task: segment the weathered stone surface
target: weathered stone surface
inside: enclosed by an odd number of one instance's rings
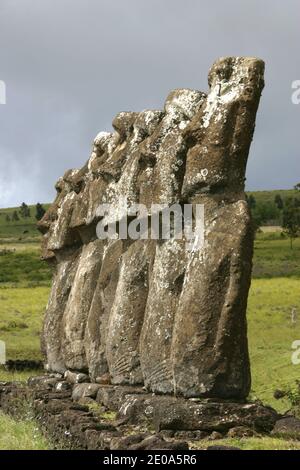
[[[250,370],[248,354],[245,314],[248,290],[250,285],[252,250],[252,233],[246,201],[239,201],[228,206],[216,207],[211,219],[207,210],[205,222],[207,226],[205,246],[203,251],[191,252],[174,324],[172,347],[172,358],[175,393],[193,397],[201,396],[237,398],[247,396],[250,389]]]
[[[42,346],[47,360],[46,369],[59,372],[64,372],[66,367],[62,351],[63,325],[63,318],[73,281],[77,270],[79,259],[79,253],[77,250],[74,252],[61,254],[54,276],[50,295],[44,319]]]
[[[55,390],[58,391],[67,391],[71,390],[71,384],[65,381],[58,381],[55,385]]]
[[[172,372],[171,355],[171,346],[175,315],[184,278],[186,256],[184,248],[184,240],[171,240],[156,246],[155,260],[153,266],[145,315],[140,341],[141,360],[143,375],[146,387],[154,392],[163,393],[173,393],[174,388]]]
[[[103,248],[102,241],[98,240],[83,246],[76,273],[63,317],[62,324],[64,333],[62,341],[63,356],[65,363],[68,368],[79,370],[88,369],[84,344],[84,337],[89,311],[101,266]]]
[[[132,448],[130,447],[143,441],[148,435],[147,433],[137,433],[124,437],[117,437],[112,439],[111,444],[111,450],[119,450]]]
[[[72,393],[72,398],[74,401],[78,401],[82,398],[95,398],[100,387],[100,385],[99,384],[89,383],[81,383],[74,385]]]
[[[132,395],[144,395],[145,391],[140,387],[126,386],[119,387],[113,386],[101,386],[97,394],[97,402],[103,405],[109,409],[116,411],[123,405],[127,397],[129,397]]]
[[[53,379],[59,379],[49,375],[30,378],[27,386],[23,383],[0,383],[0,410],[19,418],[24,417],[24,402],[29,402],[37,423],[43,432],[49,437],[54,448],[114,450],[118,449],[145,450],[155,449],[164,450],[188,450],[187,442],[207,438],[212,440],[227,436],[232,437],[248,436],[256,431],[264,433],[270,431],[275,423],[279,431],[283,430],[282,423],[294,418],[290,417],[279,417],[273,409],[256,404],[230,403],[225,401],[217,403],[206,400],[196,401],[164,395],[145,393],[141,387],[123,386],[102,386],[98,384],[84,383],[73,385],[73,394],[62,387],[57,391],[57,384],[71,385],[62,380],[54,384]],[[97,399],[101,404],[105,403],[105,407],[99,405],[92,399],[98,387]],[[289,431],[288,436],[297,437],[295,433]],[[300,424],[294,421],[293,431]],[[113,414],[110,404],[118,413]],[[135,395],[129,392],[135,389]]]
[[[31,377],[28,380],[28,385],[31,387],[43,387],[46,389],[51,389],[58,383],[61,378],[62,377],[55,377],[47,375],[43,376]]]
[[[149,273],[153,257],[153,245],[150,241],[147,245],[143,240],[138,240],[132,244],[122,257],[122,263],[120,269],[119,279],[114,301],[110,314],[106,344],[106,355],[111,377],[112,384],[143,384],[143,377],[140,363],[139,352],[139,346],[140,332],[143,324],[145,308],[148,294]]]
[[[116,289],[117,288],[120,268],[122,254],[124,250],[124,244],[122,240],[111,240],[105,246],[101,268],[89,313],[85,333],[85,338],[84,342],[87,361],[91,377],[94,381],[98,377],[108,373],[108,368],[106,352],[106,341],[108,333],[108,325],[111,309],[114,301]]]
[[[111,383],[110,378],[110,377],[109,373],[105,373],[98,377],[96,377],[95,382],[102,385],[107,385]]]
[[[250,437],[255,436],[256,433],[255,432],[253,429],[245,427],[246,426],[238,426],[230,429],[227,434],[227,437],[232,438],[237,438]]]
[[[129,450],[190,450],[187,442],[177,440],[175,441],[168,441],[160,436],[155,434],[153,435],[148,435],[144,433],[139,433],[137,434],[133,434],[129,436],[123,437],[116,437],[112,438],[110,448],[112,450],[120,450],[124,449]]]
[[[172,357],[175,387],[175,392],[190,396],[245,397],[250,389],[250,373],[247,342],[245,313],[251,273],[252,249],[252,231],[249,212],[243,192],[246,163],[254,126],[255,116],[263,82],[263,65],[261,61],[245,58],[219,60],[212,68],[209,77],[211,90],[199,112],[185,130],[185,136],[191,142],[186,158],[186,168],[182,190],[189,202],[205,204],[205,245],[202,251],[191,252],[188,261],[184,284],[175,318],[172,347]]]
[[[272,432],[275,435],[279,435],[294,438],[300,439],[300,421],[299,419],[292,416],[288,416],[280,418],[277,422],[276,422]]]
[[[223,436],[220,432],[216,431],[214,431],[209,435],[208,440],[212,441],[215,440],[219,440],[223,438]]]
[[[163,437],[152,432],[138,432],[135,427],[123,426],[114,420],[106,418],[89,410],[89,407],[73,401],[70,393],[55,391],[52,383],[52,391],[48,389],[48,385],[45,381],[55,378],[48,376],[32,377],[28,385],[17,383],[0,383],[0,410],[19,418],[25,417],[27,406],[24,412],[24,402],[29,402],[37,424],[45,435],[51,439],[51,444],[54,449],[70,449],[129,450],[135,450],[142,449],[146,450],[157,449],[161,450],[168,449],[188,450],[188,444],[182,440],[172,439],[167,440]],[[78,384],[74,386],[74,390],[92,389],[97,384]]]
[[[152,435],[147,437],[140,442],[129,446],[128,450],[179,450],[177,451],[184,450],[189,450],[188,442],[180,441],[170,442],[156,435]]]
[[[244,193],[245,170],[255,123],[255,117],[263,84],[264,63],[256,58],[231,57],[218,59],[209,72],[209,94],[185,89],[174,90],[167,97],[163,111],[121,112],[113,121],[114,133],[99,133],[94,141],[90,160],[79,170],[70,170],[56,183],[57,198],[40,223],[40,228],[44,235],[43,257],[56,267],[52,289],[44,324],[43,345],[49,370],[63,372],[68,368],[89,373],[91,380],[98,378],[108,384],[144,384],[148,391],[191,397],[208,397],[237,399],[246,397],[250,388],[250,373],[247,340],[246,309],[251,270],[253,239],[250,216]],[[183,239],[138,240],[124,239],[107,240],[97,239],[96,227],[99,220],[104,227],[118,222],[118,231],[127,211],[137,203],[145,204],[147,220],[152,204],[203,204],[205,213],[205,245],[199,250],[189,250]],[[107,214],[99,213],[99,205],[108,202],[113,210]]]
[[[163,435],[169,433],[170,438],[171,437],[175,437],[177,439],[189,440],[189,441],[206,439],[209,435],[209,432],[197,430],[191,431],[177,431],[167,430],[163,430],[159,432]]]
[[[156,430],[168,429],[179,430],[197,430],[225,432],[231,428],[235,428],[239,426],[252,428],[258,432],[270,432],[273,428],[278,417],[278,415],[273,409],[253,403],[239,403],[221,402],[195,403],[178,399],[177,401],[157,403],[153,410],[153,420]]]
[[[145,392],[141,387],[119,386],[100,386],[96,401],[108,409],[117,411],[117,418],[120,422],[134,424],[147,423],[155,427],[156,431],[171,430],[177,435],[179,431],[186,431],[210,433],[216,431],[224,434],[232,429],[232,436],[242,437],[252,435],[256,432],[268,432],[272,430],[279,416],[274,409],[256,403],[221,401],[202,399],[198,400],[164,395],[157,395]]]
[[[64,377],[67,382],[71,384],[75,384],[79,383],[88,382],[89,380],[89,376],[86,374],[80,372],[76,372],[68,370],[66,371],[65,372]]]

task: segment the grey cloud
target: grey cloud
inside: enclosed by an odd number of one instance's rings
[[[17,205],[24,200],[31,202],[52,200],[54,194],[53,187],[55,180],[69,167],[81,166],[88,157],[92,139],[101,130],[110,129],[113,117],[119,111],[161,107],[168,92],[171,88],[186,87],[207,90],[207,70],[217,57],[225,55],[257,55],[266,61],[266,84],[258,116],[256,133],[250,156],[247,174],[247,189],[288,188],[300,180],[298,132],[300,107],[291,103],[291,82],[300,78],[299,33],[297,13],[299,6],[298,0],[281,1],[277,0],[221,0],[217,1],[181,0],[117,0],[0,0],[0,80],[5,80],[7,87],[7,105],[0,105],[0,206]]]

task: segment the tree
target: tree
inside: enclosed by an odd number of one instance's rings
[[[45,213],[46,212],[43,206],[38,202],[36,205],[36,213],[35,217],[38,221],[41,220]]]
[[[300,207],[300,199],[296,198],[294,198],[294,202],[296,207]]]
[[[250,209],[254,209],[256,206],[256,200],[255,198],[251,193],[250,196],[246,195],[246,199],[250,208]]]
[[[23,202],[20,208],[20,211],[19,211],[22,217],[22,218],[26,218],[30,217],[30,209],[26,203],[24,202]]]
[[[276,194],[275,198],[274,199],[275,204],[279,210],[282,210],[284,205],[282,197],[281,198],[280,194]]]
[[[269,223],[272,221],[277,221],[280,217],[280,213],[278,209],[274,203],[268,202],[264,202],[266,203],[260,203],[256,205],[255,209],[252,210],[252,214],[255,219],[259,220],[261,225]]]
[[[12,215],[12,221],[18,221],[20,220],[18,214],[16,210],[15,210]]]
[[[290,198],[286,200],[286,203],[283,212],[283,227],[290,239],[290,244],[292,250],[293,247],[293,240],[298,237],[300,230],[300,208],[297,204],[296,199]]]
[[[300,191],[300,183],[299,183],[295,185],[294,188],[296,190]]]
[[[9,215],[8,213],[6,216],[6,222],[8,222],[8,224],[11,220],[10,216]]]
[[[252,213],[252,220],[254,231],[257,232],[260,228],[262,224],[262,220],[260,214],[253,212]]]

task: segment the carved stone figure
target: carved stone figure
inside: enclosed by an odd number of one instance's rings
[[[163,111],[121,112],[113,121],[114,133],[101,132],[95,139],[91,157],[81,170],[69,170],[56,184],[57,198],[38,225],[44,234],[43,258],[55,266],[52,289],[44,320],[43,345],[48,370],[62,372],[68,369],[89,373],[91,380],[101,381],[108,377],[112,384],[144,385],[151,392],[192,397],[245,398],[250,391],[250,371],[247,341],[246,308],[251,275],[253,242],[252,225],[244,191],[246,163],[254,130],[256,113],[263,85],[264,62],[255,58],[230,57],[219,59],[209,71],[209,94],[187,89],[174,90],[167,98]],[[204,242],[200,249],[189,249],[184,238],[157,239],[121,237],[120,228],[126,211],[139,203],[146,207],[146,221],[150,215],[152,204],[204,205]],[[116,224],[119,238],[103,239],[97,238],[97,224],[101,221],[110,227]],[[99,206],[109,204],[112,212],[105,215],[99,212]]]

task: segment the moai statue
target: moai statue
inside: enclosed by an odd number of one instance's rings
[[[256,113],[263,85],[264,63],[256,58],[231,57],[218,60],[209,71],[209,94],[187,89],[174,90],[167,98],[163,111],[123,112],[113,120],[114,133],[101,133],[96,137],[91,157],[82,169],[67,172],[57,184],[57,199],[39,224],[44,236],[44,257],[57,267],[44,323],[43,346],[49,370],[63,371],[68,369],[88,371],[92,380],[104,377],[116,385],[142,385],[154,393],[179,395],[190,397],[245,398],[250,390],[250,371],[247,341],[246,308],[251,275],[253,242],[252,227],[244,190],[246,164],[254,129]],[[153,205],[190,205],[196,210],[198,206],[204,207],[204,244],[187,245],[185,238],[150,239],[145,236],[138,239],[121,236],[121,225],[126,211],[131,210],[139,203],[144,205],[147,219],[151,217]],[[98,224],[118,227],[115,239],[99,238]],[[112,211],[104,216],[98,208],[108,203]]]
[[[209,75],[210,91],[201,109],[186,129],[185,134],[189,147],[186,160],[186,169],[182,189],[183,198],[194,204],[205,204],[205,242],[203,250],[189,253],[184,283],[175,317],[172,345],[172,361],[175,392],[187,396],[246,397],[250,389],[250,372],[247,339],[246,310],[248,292],[250,284],[252,263],[253,235],[249,209],[245,198],[244,187],[246,164],[253,133],[256,113],[263,85],[264,63],[258,60],[247,58],[226,58],[218,61],[212,68]]]

